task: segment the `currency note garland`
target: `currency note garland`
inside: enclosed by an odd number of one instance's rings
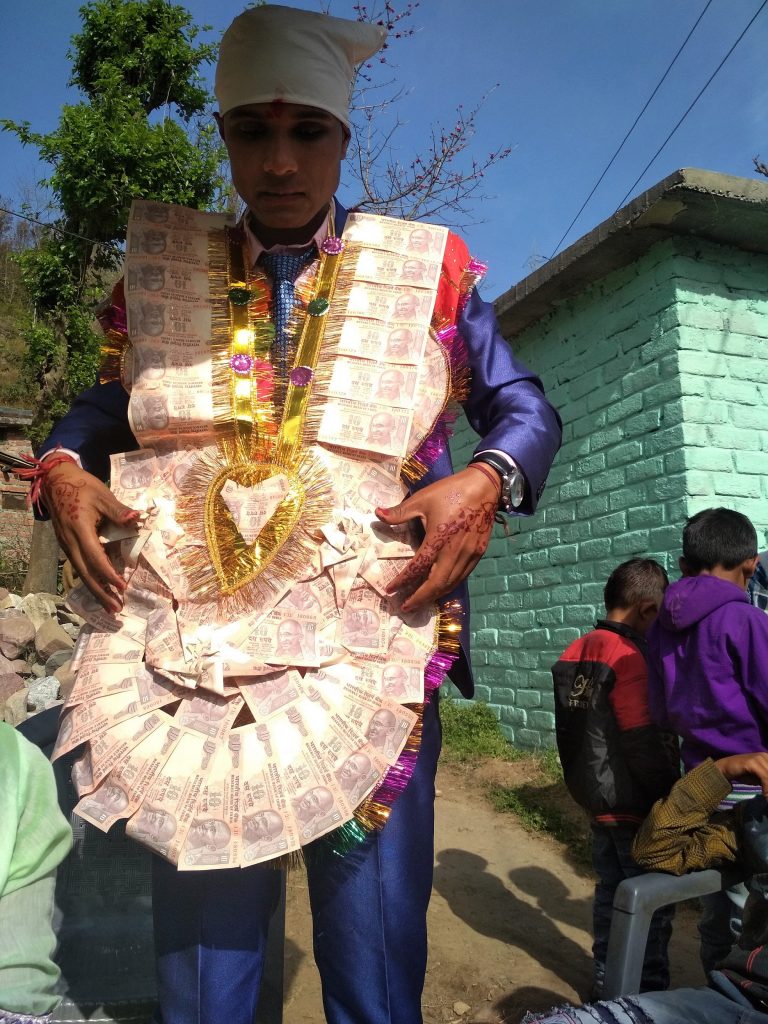
[[[268,352],[273,333],[269,313],[270,289],[262,274],[244,272],[242,235],[217,230],[208,237],[213,335],[213,433],[218,443],[201,447],[179,493],[178,517],[197,542],[190,545],[185,568],[194,596],[234,617],[249,608],[252,586],[263,601],[265,581],[274,580],[275,601],[280,599],[333,508],[328,466],[315,453],[327,406],[333,401],[331,382],[363,245],[352,233],[337,249],[333,243],[297,285],[301,301],[292,324],[294,360],[285,380],[276,381]],[[329,816],[315,831],[304,828],[299,839],[289,827],[265,854],[244,853],[246,821],[240,778],[242,749],[247,764],[254,750],[269,749],[273,718],[247,726],[233,721],[259,680],[226,678],[208,684],[197,679],[174,638],[171,593],[146,569],[149,564],[170,584],[151,542],[125,569],[152,590],[159,605],[146,622],[169,620],[171,629],[159,638],[176,657],[162,663],[175,669],[106,672],[99,653],[105,646],[112,661],[121,651],[109,637],[130,635],[143,645],[141,622],[129,615],[117,635],[93,608],[78,608],[92,624],[83,649],[93,667],[76,700],[69,701],[57,755],[87,736],[91,746],[77,765],[82,814],[101,828],[140,811],[130,833],[186,868],[232,866],[281,857],[299,842],[304,851],[346,851],[384,824],[397,797],[411,776],[420,745],[423,702],[407,704],[412,724],[404,743],[385,763],[366,745],[376,769],[337,827]],[[419,373],[432,366],[439,379],[420,425],[415,421],[405,458],[393,459],[406,479],[418,479],[445,447],[452,415],[449,399],[462,399],[469,384],[463,345],[453,323],[483,267],[468,259],[465,249],[451,250],[443,260],[441,300],[436,303]],[[244,543],[220,494],[226,480],[246,488],[285,478],[279,503],[253,545]],[[459,607],[448,606],[435,617],[423,668],[424,701],[428,701],[459,652]],[[318,692],[309,675],[291,672],[293,698],[282,716],[304,735],[301,709],[334,694],[337,687]],[[124,326],[118,302],[107,312],[109,358],[126,366],[118,344]],[[219,704],[229,710],[215,735],[191,707],[201,701],[207,714]],[[112,690],[138,698],[128,705],[121,701],[113,728],[104,731]],[[387,663],[381,655],[357,653],[362,672]],[[276,806],[287,798],[264,768],[264,780]],[[320,446],[343,457],[345,448],[320,439]],[[279,415],[272,400],[276,388],[286,395]],[[269,833],[272,827],[262,810],[257,832]],[[199,759],[195,783],[189,785],[184,774]],[[170,714],[161,709],[181,698],[182,704]],[[218,841],[226,830],[233,846]],[[198,688],[209,684],[219,697]]]

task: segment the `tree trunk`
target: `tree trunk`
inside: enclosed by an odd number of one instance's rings
[[[59,545],[51,521],[35,521],[33,528],[29,564],[22,591],[22,595],[41,592],[56,594],[57,588]]]

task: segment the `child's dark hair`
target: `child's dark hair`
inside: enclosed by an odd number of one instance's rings
[[[683,557],[691,575],[719,565],[728,570],[734,569],[746,560],[757,556],[757,538],[755,528],[749,519],[739,512],[722,507],[703,510],[688,519],[684,528],[682,541]]]
[[[607,613],[619,608],[628,608],[643,600],[650,600],[660,606],[663,598],[664,592],[669,583],[667,573],[659,563],[652,559],[633,558],[617,566],[611,574],[604,588],[604,602]]]

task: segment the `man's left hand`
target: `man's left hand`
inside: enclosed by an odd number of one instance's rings
[[[404,590],[408,595],[401,605],[403,612],[412,612],[430,604],[453,589],[470,574],[486,550],[497,511],[501,484],[496,485],[492,476],[475,468],[467,468],[425,487],[392,508],[376,508],[376,515],[384,524],[396,526],[418,518],[426,533],[422,544],[388,588],[389,595]]]

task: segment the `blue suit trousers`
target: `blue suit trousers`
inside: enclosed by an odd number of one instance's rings
[[[441,739],[436,696],[425,712],[422,745],[413,776],[397,802],[383,831],[345,857],[326,856],[307,867],[313,926],[315,960],[321,976],[324,1008],[328,1024],[422,1024],[421,999],[427,960],[426,912],[431,892],[434,855],[434,780]],[[155,858],[153,900],[161,1024],[252,1024],[256,1011],[269,920],[279,899],[280,872],[264,867],[221,871],[181,872],[163,860]]]

